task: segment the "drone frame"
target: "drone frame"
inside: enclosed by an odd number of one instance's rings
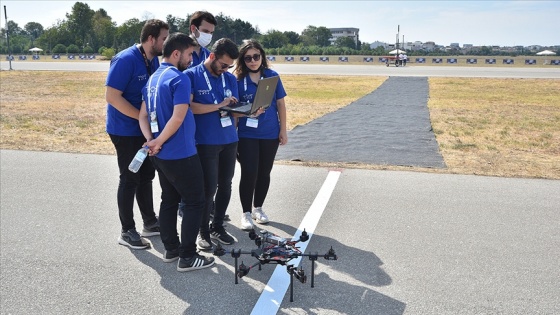
[[[294,277],[302,283],[307,283],[307,278],[302,267],[297,268],[292,264],[287,264],[293,259],[300,257],[307,257],[312,261],[311,274],[311,287],[314,288],[314,279],[315,261],[321,256],[317,253],[309,254],[302,253],[296,245],[298,242],[305,242],[309,240],[309,236],[305,230],[301,234],[299,240],[295,241],[289,241],[265,230],[260,231],[262,236],[258,236],[254,228],[249,233],[250,239],[254,241],[258,248],[250,251],[236,250],[225,250],[219,243],[214,247],[213,255],[220,257],[229,252],[234,259],[235,273],[234,271],[235,280],[235,284],[238,284],[238,279],[247,275],[251,269],[257,266],[262,271],[262,265],[269,264],[276,264],[286,266],[287,271],[290,276],[290,302],[293,302],[293,279]],[[244,265],[242,261],[240,266],[237,261],[243,254],[250,255],[258,260],[255,264],[248,266]],[[331,247],[326,254],[320,255],[327,260],[337,260],[338,258],[331,245]]]

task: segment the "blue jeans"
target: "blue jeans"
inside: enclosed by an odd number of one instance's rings
[[[144,224],[149,226],[157,221],[153,205],[153,197],[152,182],[155,176],[155,170],[151,162],[146,160],[137,173],[133,173],[128,170],[128,166],[145,141],[144,136],[125,136],[109,135],[116,149],[118,165],[120,173],[117,195],[117,201],[122,233],[135,228],[135,222],[133,218],[133,213],[134,199],[136,199]]]
[[[200,229],[201,234],[209,232],[209,218],[214,203],[215,208],[213,222],[213,226],[223,226],[224,218],[231,197],[232,185],[232,179],[234,175],[237,151],[237,142],[223,145],[197,145],[197,149],[201,162],[204,175],[205,209],[201,222]]]
[[[185,258],[191,258],[196,252],[196,240],[200,224],[201,217],[205,208],[204,205],[204,179],[198,154],[188,158],[176,160],[163,160],[156,157],[150,157],[157,170],[162,191],[159,220],[160,226],[160,233],[162,241],[166,250],[174,250],[179,248],[179,256]],[[177,232],[177,205],[182,198],[185,204],[181,226],[181,239],[179,239]]]

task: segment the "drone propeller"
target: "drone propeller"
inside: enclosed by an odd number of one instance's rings
[[[214,249],[213,254],[214,255],[220,257],[224,255],[225,255],[226,251],[221,245],[219,242],[218,242]]]
[[[239,264],[237,275],[240,279],[241,278],[249,273],[250,268],[249,268],[242,262],[240,266]]]
[[[303,229],[305,230],[301,233],[299,241],[301,242],[305,242],[309,240],[309,236],[305,229]]]
[[[331,245],[331,247],[330,249],[324,256],[324,258],[327,260],[337,260],[337,256],[334,250]]]

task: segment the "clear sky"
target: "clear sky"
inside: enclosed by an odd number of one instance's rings
[[[255,0],[253,1],[80,1],[88,4],[92,10],[105,9],[118,25],[129,19],[151,17],[163,19],[170,14],[176,17],[183,18],[197,10],[206,10],[216,15],[221,13],[234,19],[238,18],[250,23],[264,33],[272,29],[282,31],[293,31],[300,34],[308,25],[331,28],[340,27],[352,27],[359,28],[360,41],[371,43],[375,41],[395,43],[398,25],[400,25],[399,42],[404,34],[404,41],[433,41],[439,45],[448,45],[452,43],[480,45],[523,46],[536,45],[549,46],[560,45],[560,0],[540,1],[354,1],[271,1]],[[5,26],[4,5],[7,10],[8,20],[14,20],[22,29],[27,22],[39,22],[46,28],[52,26],[59,19],[65,19],[65,14],[70,12],[75,1],[48,1],[0,0],[2,8],[1,27]]]

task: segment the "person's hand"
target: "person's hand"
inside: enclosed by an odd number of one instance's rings
[[[222,106],[228,106],[236,104],[239,101],[233,96],[230,97],[228,97],[224,98],[223,104],[224,103],[226,104]]]
[[[287,133],[284,129],[284,131],[281,131],[279,135],[279,139],[280,145],[284,145],[288,143],[288,140]]]
[[[265,111],[266,110],[261,107],[259,107],[259,108],[256,112],[249,116],[249,117],[254,118],[256,118],[265,112]]]
[[[153,139],[149,141],[143,144],[145,145],[142,146],[148,146],[150,156],[154,156],[158,154],[161,150],[163,146],[163,145],[158,143],[160,142],[156,140],[158,139]]]

